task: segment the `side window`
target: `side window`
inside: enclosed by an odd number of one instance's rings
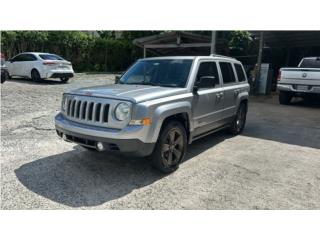
[[[239,82],[242,82],[246,80],[245,74],[243,69],[240,64],[234,64],[237,74]]]
[[[22,54],[18,56],[20,58],[16,61],[28,61],[28,54]]]
[[[231,63],[225,62],[220,62],[219,64],[220,66],[223,79],[224,84],[232,83],[236,81],[233,69]]]
[[[34,56],[35,55],[30,54],[26,54],[24,58],[25,60],[23,61],[34,61],[38,59]]]
[[[201,62],[199,66],[199,67],[196,80],[199,81],[201,77],[209,77],[204,80],[200,82],[199,86],[200,90],[202,88],[214,88],[215,85],[219,85],[219,77],[217,68],[217,64],[214,62]]]
[[[10,61],[15,62],[23,61],[21,59],[23,58],[21,56],[23,55],[19,55],[15,57]]]

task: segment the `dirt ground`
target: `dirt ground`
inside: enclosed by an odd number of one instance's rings
[[[246,128],[241,136],[232,137],[224,132],[216,133],[195,142],[189,146],[186,160],[174,174],[164,175],[151,168],[146,159],[122,157],[88,151],[77,145],[64,142],[56,136],[53,119],[60,107],[61,96],[64,90],[86,86],[109,84],[113,82],[114,76],[105,74],[78,74],[67,84],[63,84],[58,81],[44,81],[40,83],[34,83],[29,80],[18,79],[10,80],[1,85],[1,209],[163,209],[320,209],[320,102],[307,103],[299,100],[289,106],[278,105],[277,95],[265,97],[251,97]]]

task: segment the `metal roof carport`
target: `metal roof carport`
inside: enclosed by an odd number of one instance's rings
[[[214,40],[216,39],[214,31],[211,36],[202,35],[188,32],[180,31],[173,31],[171,32],[164,32],[160,34],[146,37],[140,38],[133,40],[133,44],[144,49],[144,57],[146,57],[147,51],[151,52],[154,54],[164,56],[169,56],[178,55],[182,56],[193,55],[208,55],[215,50],[215,41],[211,41],[213,35]],[[219,44],[219,42],[216,43]]]

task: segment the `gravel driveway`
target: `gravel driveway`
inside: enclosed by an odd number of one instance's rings
[[[68,84],[48,80],[38,84],[26,80],[17,79],[8,81],[1,85],[1,209],[72,209],[76,208],[89,209],[262,209],[320,209],[320,104],[296,103],[291,106],[278,105],[276,96],[252,98],[249,108],[247,125],[242,135],[232,137],[223,131],[206,137],[193,143],[189,148],[186,160],[174,174],[164,175],[151,168],[146,159],[118,157],[106,154],[87,151],[74,144],[63,142],[56,136],[53,119],[60,106],[61,95],[64,90],[83,86],[100,85],[112,83],[114,75],[77,74]]]

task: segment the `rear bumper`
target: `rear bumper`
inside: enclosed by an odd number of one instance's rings
[[[116,135],[122,133],[116,133],[115,130],[110,129],[103,129],[99,127],[91,128],[83,126],[81,127],[82,124],[75,123],[64,118],[62,114],[58,114],[55,119],[55,125],[58,136],[69,142],[73,142],[87,147],[93,148],[98,150],[97,145],[100,142],[103,146],[103,151],[107,151],[115,153],[119,153],[127,155],[142,156],[147,156],[151,154],[154,148],[155,143],[146,143],[136,138],[123,138],[123,136],[117,138]]]
[[[71,70],[53,70],[49,72],[48,72],[46,76],[46,78],[72,78],[74,76],[74,72]]]
[[[286,91],[298,94],[320,94],[320,86],[308,86],[308,89],[304,91],[302,90],[297,90],[297,89],[296,85],[288,84],[281,84],[279,82],[277,86],[280,91]]]

